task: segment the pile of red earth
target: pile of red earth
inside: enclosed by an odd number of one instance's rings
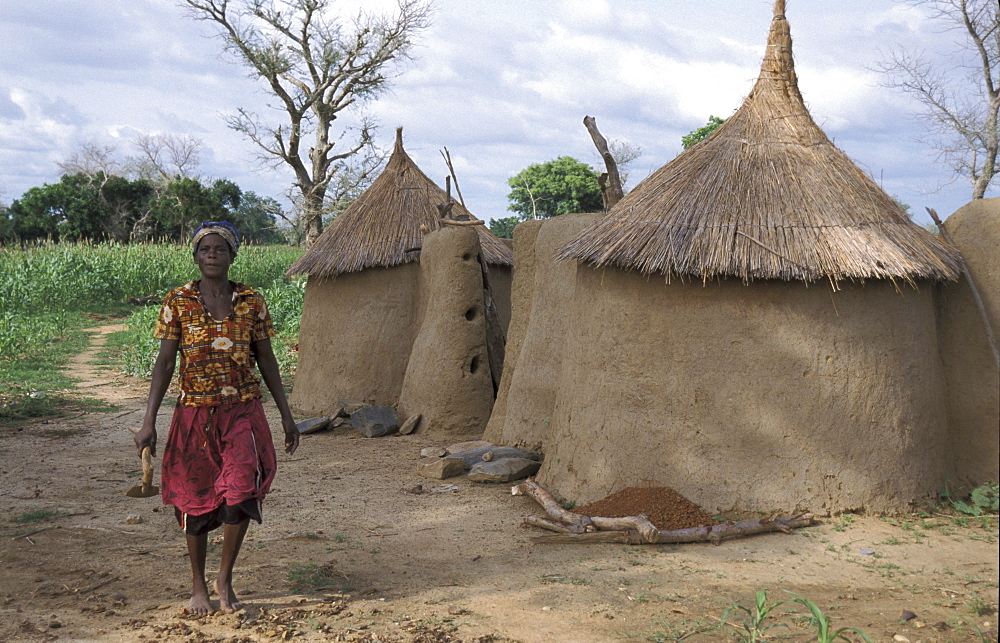
[[[600,500],[581,507],[575,507],[572,512],[592,517],[616,518],[644,515],[660,530],[671,530],[714,525],[716,521],[698,506],[672,489],[664,487],[629,487]]]

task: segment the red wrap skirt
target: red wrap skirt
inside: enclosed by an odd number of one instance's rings
[[[173,505],[182,514],[196,516],[219,510],[224,505],[234,506],[252,499],[261,501],[268,492],[276,471],[276,456],[269,426],[259,399],[210,407],[193,407],[177,406],[174,412],[162,460],[161,480],[163,504]]]

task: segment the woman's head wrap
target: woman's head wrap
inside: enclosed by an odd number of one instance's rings
[[[196,230],[192,239],[193,250],[197,251],[198,245],[202,238],[210,234],[217,234],[223,237],[229,245],[234,256],[237,252],[240,245],[240,234],[236,227],[227,221],[221,221],[219,222],[206,222],[201,224]]]

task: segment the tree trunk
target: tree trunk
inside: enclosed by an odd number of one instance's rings
[[[323,232],[322,213],[323,195],[311,194],[306,194],[303,203],[303,217],[304,221],[303,230],[307,248],[311,247]]]
[[[617,163],[610,151],[606,140],[597,127],[595,118],[591,116],[585,116],[584,123],[605,163],[607,171],[605,180],[600,182],[601,189],[605,204],[605,210],[609,209],[623,198],[623,189]]]

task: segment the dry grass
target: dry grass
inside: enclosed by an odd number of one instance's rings
[[[957,279],[960,270],[956,250],[912,223],[895,202],[826,137],[809,115],[798,89],[788,24],[784,16],[784,0],[777,0],[767,48],[758,80],[742,106],[711,137],[681,154],[640,184],[601,219],[563,247],[559,258],[580,260],[595,266],[611,265],[643,272],[708,279],[729,277],[813,281],[827,278],[834,285],[841,280],[887,279],[913,282],[918,279]]]
[[[374,267],[388,267],[417,260],[425,232],[440,228],[438,206],[447,203],[447,194],[422,172],[403,150],[401,128],[397,132],[395,148],[384,170],[366,191],[323,232],[311,249],[289,268],[287,275],[302,274],[324,278]],[[513,265],[513,255],[509,248],[482,225],[477,225],[483,256],[487,263],[495,265]],[[450,217],[457,219],[474,219],[465,207],[455,202]]]

